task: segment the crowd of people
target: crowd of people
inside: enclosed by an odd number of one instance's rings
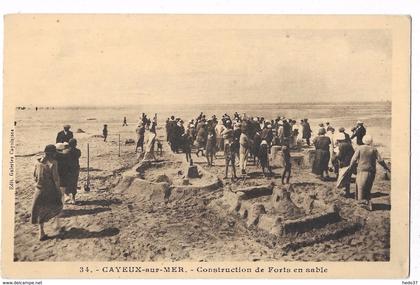
[[[348,134],[342,126],[336,133],[334,127],[328,122],[320,124],[316,136],[311,140],[313,131],[307,118],[302,119],[299,124],[294,120],[279,116],[273,120],[268,120],[262,117],[240,115],[236,112],[232,117],[225,113],[219,120],[215,115],[209,118],[201,112],[196,118],[187,122],[172,116],[165,121],[166,138],[172,152],[177,153],[185,153],[186,160],[192,164],[192,151],[197,156],[205,156],[209,167],[213,166],[218,155],[225,160],[225,178],[227,180],[230,168],[232,181],[238,179],[235,167],[239,166],[240,174],[246,176],[248,160],[260,167],[264,176],[273,174],[269,156],[273,146],[279,147],[283,169],[281,180],[282,184],[289,184],[292,170],[291,151],[298,150],[305,145],[315,149],[312,167],[312,172],[323,180],[329,180],[329,171],[336,174],[338,188],[342,188],[344,197],[350,197],[351,174],[356,174],[356,189],[355,198],[372,210],[370,194],[375,177],[377,161],[386,171],[391,171],[374,146],[372,137],[366,134],[366,129],[360,120],[352,130],[352,135]],[[80,169],[79,159],[82,153],[77,147],[77,141],[70,130],[70,125],[64,125],[63,130],[57,134],[55,145],[47,145],[44,150],[44,155],[36,161],[34,173],[35,190],[32,208],[32,224],[39,224],[39,240],[45,240],[49,237],[44,233],[44,223],[60,213],[65,202],[76,203],[77,187]],[[156,160],[154,151],[155,147],[162,153],[162,142],[157,139],[156,131],[157,125],[157,114],[151,120],[143,112],[136,128],[137,140],[135,152],[141,152],[143,160]],[[107,125],[104,126],[103,134],[105,142],[108,134]],[[126,117],[122,125],[127,126]]]
[[[314,138],[311,137],[314,133],[307,118],[301,119],[299,125],[296,120],[279,116],[275,119],[269,120],[262,117],[249,116],[235,112],[232,117],[225,113],[219,120],[215,115],[208,118],[202,112],[195,119],[185,122],[180,118],[171,117],[166,120],[166,137],[171,149],[174,153],[185,152],[187,162],[191,160],[191,153],[194,149],[197,156],[205,156],[209,167],[213,166],[216,155],[221,152],[225,159],[225,180],[228,176],[230,167],[232,180],[239,178],[236,174],[236,166],[239,166],[240,175],[246,175],[248,159],[260,167],[264,176],[272,174],[269,157],[273,146],[279,146],[281,153],[281,162],[283,169],[281,184],[289,184],[292,169],[291,152],[305,146],[314,146],[314,154],[312,166],[312,173],[316,175],[322,180],[327,181],[331,180],[330,173],[334,173],[337,183],[337,187],[343,189],[341,194],[346,197],[350,197],[350,183],[352,174],[356,174],[356,198],[371,209],[372,207],[369,197],[376,171],[376,161],[387,171],[391,171],[374,146],[372,137],[366,134],[366,129],[362,121],[358,121],[355,127],[351,129],[351,135],[347,133],[344,127],[340,127],[337,132],[330,122],[321,123]]]

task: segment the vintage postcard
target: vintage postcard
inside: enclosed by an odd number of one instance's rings
[[[3,278],[405,278],[409,273],[410,41],[411,18],[406,16],[169,15],[29,14],[5,16],[4,45],[4,94],[2,219],[2,243],[1,270]]]

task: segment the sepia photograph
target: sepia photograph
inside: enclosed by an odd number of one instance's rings
[[[357,266],[398,265],[397,273],[402,276],[408,272],[408,215],[409,113],[409,49],[410,20],[403,16],[359,16],[355,22],[348,16],[310,16],[298,17],[265,15],[70,15],[23,14],[5,16],[4,86],[5,114],[3,135],[8,142],[3,180],[11,199],[3,199],[3,231],[10,231],[10,262],[26,265],[35,262],[78,262],[77,272],[84,272],[84,262],[194,263],[194,273],[248,273],[252,270],[242,264],[272,263],[265,274],[280,270],[276,262],[337,262],[342,266],[359,262]],[[105,265],[95,269],[96,273],[120,272],[114,267]],[[319,265],[305,271],[309,274],[324,270]],[[237,265],[220,266],[219,262]]]

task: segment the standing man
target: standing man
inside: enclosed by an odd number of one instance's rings
[[[357,145],[363,145],[363,138],[366,134],[366,129],[363,124],[363,122],[359,120],[357,123],[356,127],[352,129],[353,133],[353,134],[351,137],[351,139],[356,138],[356,141]]]
[[[125,127],[123,126],[128,126],[126,117],[124,115],[123,124],[122,126]]]
[[[136,129],[137,139],[136,149],[135,152],[136,154],[139,147],[140,147],[142,153],[144,150],[143,145],[144,147],[144,142],[145,128],[143,123],[141,123],[141,125],[140,123]]]
[[[240,160],[239,165],[241,172],[242,176],[246,174],[246,167],[249,150],[250,140],[249,142],[247,124],[243,124],[242,127],[242,131],[240,135],[239,144],[240,145],[239,152],[239,158]]]
[[[303,118],[302,129],[302,137],[305,141],[306,140],[307,145],[310,146],[310,140],[312,131],[310,127],[310,125],[307,118],[305,118],[304,120]]]
[[[67,144],[72,137],[73,139],[73,134],[70,130],[70,125],[67,124],[63,126],[63,131],[60,131],[57,135],[56,139],[56,143],[62,143],[67,142]]]

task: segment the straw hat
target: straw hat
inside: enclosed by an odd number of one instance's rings
[[[66,153],[66,152],[68,149],[69,148],[69,144],[66,142],[62,143],[57,143],[55,146],[57,152],[62,153]]]
[[[66,128],[70,129],[72,127],[68,124],[63,125],[63,128],[66,129]]]

